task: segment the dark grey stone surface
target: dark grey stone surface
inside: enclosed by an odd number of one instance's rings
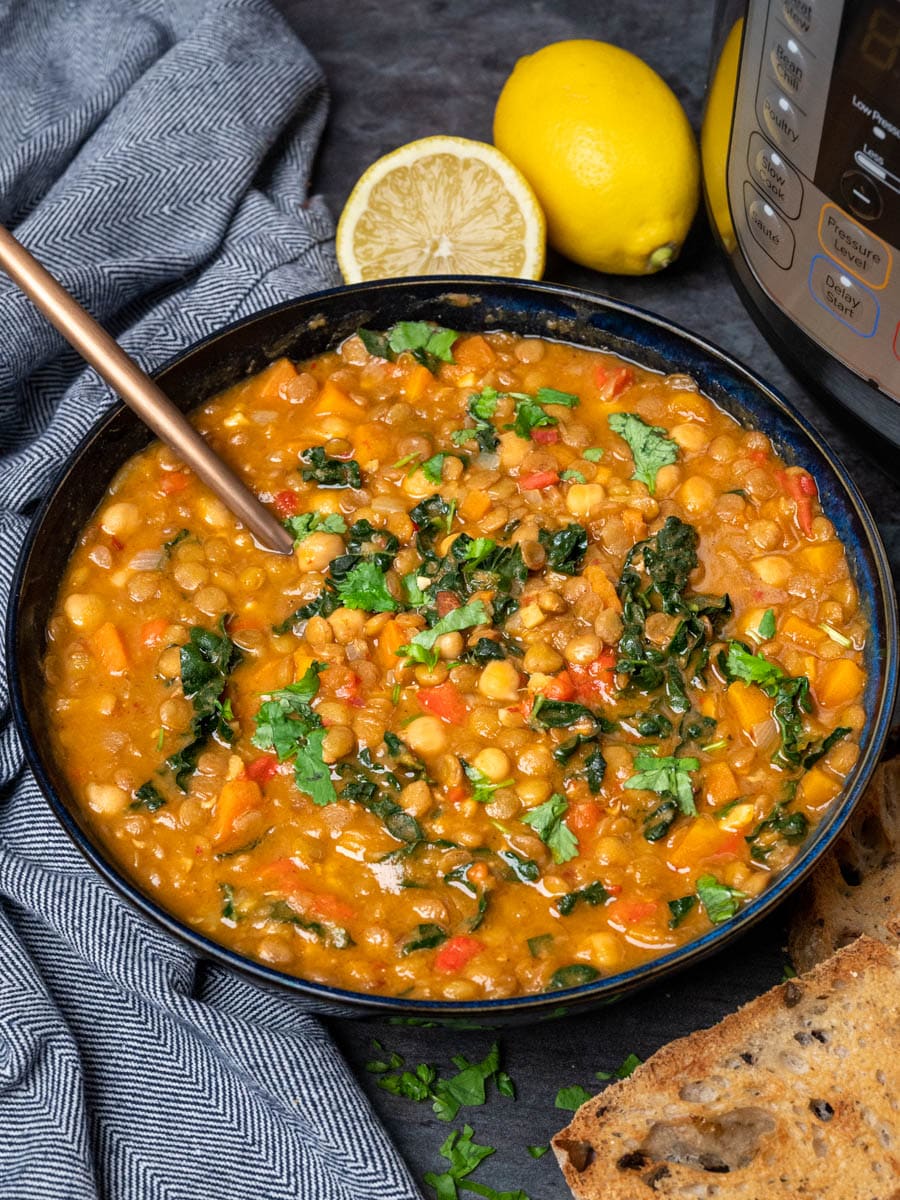
[[[377,156],[415,138],[441,132],[490,141],[493,108],[503,82],[519,56],[566,37],[591,37],[611,41],[638,53],[665,77],[683,102],[695,130],[699,128],[712,22],[712,0],[631,0],[625,3],[579,0],[408,0],[403,4],[377,0],[280,0],[281,7],[327,73],[334,102],[313,182],[337,216],[358,176]],[[709,1024],[780,979],[784,961],[782,920],[777,916],[759,926],[731,949],[658,988],[596,1014],[499,1034],[507,1068],[518,1085],[518,1101],[496,1099],[483,1109],[463,1110],[480,1140],[498,1148],[476,1176],[498,1188],[524,1188],[534,1200],[557,1200],[568,1194],[550,1154],[537,1162],[527,1156],[526,1145],[543,1143],[566,1119],[552,1106],[558,1087],[576,1083],[597,1090],[595,1070],[616,1067],[631,1050],[644,1057],[669,1040]],[[865,437],[824,409],[780,362],[750,320],[728,279],[702,215],[679,262],[664,275],[635,279],[598,275],[551,255],[546,279],[581,286],[658,312],[703,335],[748,364],[797,405],[820,429],[849,467],[878,520],[897,573],[900,558],[897,480],[871,460]],[[480,1058],[492,1042],[491,1033],[397,1027],[376,1021],[335,1023],[332,1029],[417,1177],[444,1164],[436,1152],[449,1129],[422,1106],[380,1092],[364,1069],[373,1037],[414,1064],[427,1061],[447,1068],[454,1053]]]

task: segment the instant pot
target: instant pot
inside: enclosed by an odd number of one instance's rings
[[[705,194],[710,218],[746,307],[771,343],[787,362],[893,444],[900,446],[900,164],[900,0],[718,0],[709,86],[701,140]]]

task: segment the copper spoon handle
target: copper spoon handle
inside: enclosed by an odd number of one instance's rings
[[[0,226],[0,266],[85,360],[90,363],[150,429],[183,459],[223,502],[251,531],[262,547],[286,555],[292,552],[293,540],[288,532],[209,446],[183,415],[137,364],[87,312],[34,258],[6,229]]]

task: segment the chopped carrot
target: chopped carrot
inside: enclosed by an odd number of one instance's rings
[[[354,422],[360,418],[361,411],[358,405],[340,388],[330,378],[323,384],[311,411],[317,416],[339,416]]]
[[[754,728],[772,716],[772,703],[756,685],[748,685],[736,680],[729,685],[726,694],[727,704],[741,730],[749,736]]]
[[[390,619],[383,626],[378,637],[376,653],[377,662],[383,669],[388,670],[395,668],[398,664],[397,652],[402,645],[408,644],[410,635],[410,628],[394,619]]]
[[[482,518],[491,507],[492,501],[486,492],[473,490],[469,492],[459,506],[459,513],[462,518],[469,521],[476,521]]]
[[[841,782],[830,776],[817,764],[803,775],[797,794],[798,802],[811,811],[815,811],[820,809],[831,802],[841,787]]]
[[[354,456],[363,468],[369,467],[388,458],[391,452],[391,439],[390,434],[384,426],[377,422],[366,422],[355,427],[351,435],[354,447]]]
[[[583,573],[594,593],[604,602],[604,606],[618,612],[622,611],[622,606],[614,584],[608,577],[602,567],[598,564],[591,564],[586,566]]]
[[[695,818],[680,837],[673,849],[669,850],[668,859],[671,866],[678,870],[694,866],[698,863],[722,851],[723,846],[733,838],[732,832],[722,828],[711,815],[702,815]]]
[[[334,894],[313,892],[307,885],[307,872],[298,867],[291,858],[282,858],[274,861],[260,871],[260,877],[266,890],[280,894],[299,912],[316,916],[326,920],[346,922],[354,918],[357,912]]]
[[[416,363],[403,382],[403,392],[407,398],[414,401],[422,398],[434,381],[434,377],[427,367]]]
[[[478,954],[484,949],[484,944],[479,939],[466,935],[455,935],[438,950],[434,960],[435,969],[443,973],[453,973],[461,970]]]
[[[841,543],[834,540],[814,544],[801,549],[798,556],[807,568],[819,574],[825,575],[834,570],[843,561],[844,553]]]
[[[601,364],[595,368],[595,380],[600,390],[600,398],[605,401],[611,401],[634,383],[634,373],[630,368],[622,367],[612,371]]]
[[[298,376],[297,368],[286,358],[279,358],[253,379],[254,400],[260,407],[282,398],[282,389]]]
[[[494,352],[484,337],[480,335],[474,335],[457,340],[453,348],[453,357],[457,363],[482,373],[491,368],[495,360]]]
[[[177,471],[171,471],[164,474],[160,487],[163,494],[168,495],[174,494],[182,491],[189,485],[189,477],[185,472]]]
[[[155,647],[162,642],[171,623],[165,618],[155,618],[142,624],[139,634],[139,640],[142,645],[149,648]]]
[[[609,921],[622,925],[633,925],[655,915],[660,908],[660,901],[654,900],[644,900],[637,898],[623,898],[615,899],[605,910]]]
[[[740,793],[740,788],[732,770],[726,762],[716,762],[705,767],[703,771],[703,789],[705,800],[711,807],[716,808],[737,798]]]
[[[124,643],[117,627],[111,622],[105,622],[91,636],[90,640],[93,651],[106,671],[112,675],[119,675],[124,674],[128,667],[128,658]]]
[[[461,725],[465,723],[468,715],[468,705],[456,686],[448,681],[440,685],[419,690],[416,694],[417,701],[424,710],[451,724]]]
[[[216,800],[210,832],[210,836],[214,845],[219,845],[230,840],[236,832],[235,826],[240,817],[259,807],[262,801],[262,792],[258,782],[250,778],[237,778],[225,781]]]
[[[836,659],[827,662],[823,665],[814,690],[816,697],[820,704],[830,709],[841,708],[857,700],[865,683],[865,675],[855,662],[849,659]]]
[[[782,621],[781,632],[794,641],[809,649],[815,649],[828,635],[822,630],[794,614],[790,614]]]

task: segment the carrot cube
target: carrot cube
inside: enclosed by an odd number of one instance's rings
[[[831,777],[819,766],[814,766],[802,777],[797,794],[798,803],[813,811],[820,809],[832,801],[842,785],[839,781]]]
[[[856,663],[849,659],[836,659],[823,664],[815,689],[816,698],[823,707],[834,709],[843,707],[857,700],[861,694],[865,681],[865,674]]]
[[[403,383],[403,390],[406,397],[414,401],[420,399],[433,382],[433,377],[430,371],[424,366],[420,364],[416,364],[409,373]]]
[[[493,365],[495,357],[492,349],[484,337],[480,335],[474,335],[459,340],[454,344],[453,355],[456,362],[482,373],[486,371]]]
[[[614,585],[610,580],[601,566],[594,564],[586,567],[583,573],[593,591],[603,602],[605,607],[621,612],[622,606]]]
[[[312,410],[317,416],[340,416],[352,422],[356,421],[362,413],[359,406],[341,389],[329,379],[323,384]]]
[[[235,827],[240,817],[259,806],[262,801],[262,792],[258,783],[245,777],[225,781],[216,801],[210,833],[213,844],[217,845],[230,839],[236,831]]]
[[[705,799],[710,806],[717,808],[740,796],[740,788],[732,770],[727,763],[717,762],[705,767],[703,774],[703,790]]]
[[[843,558],[843,548],[840,542],[832,540],[805,547],[799,551],[799,557],[805,566],[817,574],[826,575],[833,571],[841,562]]]
[[[102,625],[91,635],[90,642],[95,655],[107,672],[112,675],[121,675],[128,669],[128,658],[124,643],[117,627],[111,622],[107,622]]]
[[[464,520],[475,521],[481,519],[488,511],[492,504],[490,497],[483,491],[470,491],[460,505],[459,514]]]
[[[282,388],[296,377],[298,373],[293,364],[286,358],[281,358],[274,362],[257,376],[252,383],[252,393],[255,403],[261,405],[282,399]]]
[[[726,697],[728,706],[740,729],[749,736],[754,727],[772,717],[772,703],[757,686],[735,681],[728,686]]]
[[[824,631],[795,615],[791,614],[785,618],[782,624],[782,633],[801,645],[809,649],[815,649],[823,640],[827,636]]]

